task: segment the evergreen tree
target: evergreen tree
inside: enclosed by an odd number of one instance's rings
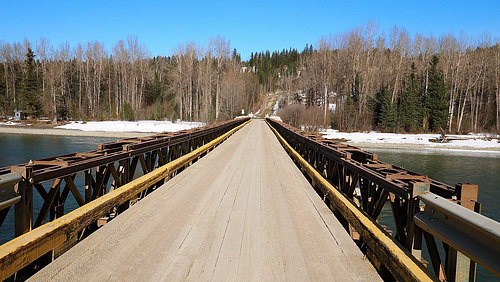
[[[437,66],[439,59],[435,54],[431,61],[431,66],[429,72],[429,86],[428,90],[429,106],[429,123],[431,130],[436,131],[442,128],[446,128],[447,123],[448,119],[448,100],[446,96],[446,90],[443,75],[439,70],[438,72]]]
[[[241,63],[241,55],[238,53],[236,48],[234,48],[231,56],[231,60],[236,63]]]
[[[387,87],[383,87],[376,95],[376,101],[375,110],[377,118],[377,124],[382,130],[394,132],[397,128],[398,124],[398,117],[397,104],[392,101],[392,91]]]
[[[419,99],[418,95],[419,91],[418,86],[418,82],[417,78],[415,74],[415,64],[411,64],[411,73],[407,81],[406,86],[400,101],[400,122],[405,131],[409,132],[413,132],[417,131],[420,126],[419,122],[420,112]]]
[[[159,78],[158,73],[155,73],[155,75],[154,80],[150,83],[147,84],[146,89],[146,103],[151,105],[152,104],[158,101],[160,101],[161,103],[163,90]]]
[[[358,72],[356,72],[354,82],[352,86],[352,97],[354,101],[355,102],[359,102],[360,92],[361,79]]]
[[[25,74],[22,81],[21,90],[20,109],[24,110],[27,115],[34,116],[40,115],[40,107],[38,91],[38,84],[35,71],[35,61],[34,59],[35,55],[31,49],[32,48],[28,48],[24,65],[25,69]]]
[[[255,65],[254,58],[254,54],[252,51],[250,58],[250,60],[248,62],[249,66],[251,67]]]
[[[306,43],[306,45],[303,51],[302,52],[303,55],[306,54],[310,53],[309,52],[309,44]]]
[[[135,115],[134,111],[132,107],[129,103],[125,102],[123,105],[123,108],[121,113],[120,114],[120,119],[126,121],[131,121],[135,120]]]

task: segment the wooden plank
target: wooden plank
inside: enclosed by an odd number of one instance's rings
[[[375,169],[382,168],[386,169],[391,168],[394,166],[390,164],[380,163],[374,163],[372,164],[364,164],[364,166],[368,166],[367,167]]]
[[[386,178],[392,179],[405,180],[419,180],[423,181],[424,180],[428,180],[428,178],[427,176],[417,175],[397,174],[388,174],[387,173]]]
[[[53,166],[58,166],[62,167],[67,166],[70,164],[66,161],[56,160],[52,161],[48,161],[36,160],[38,161],[33,161],[33,164],[36,165]]]
[[[84,153],[77,153],[76,152],[75,157],[87,158],[91,158],[98,157],[104,155],[101,153],[93,153],[88,152]]]

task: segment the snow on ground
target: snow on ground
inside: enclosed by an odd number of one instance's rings
[[[268,118],[270,118],[280,122],[283,122],[283,120],[281,119],[282,118],[276,115],[273,115]]]
[[[26,124],[18,122],[11,121],[8,121],[4,122],[0,122],[0,125],[15,126],[28,126],[32,125],[30,123]]]
[[[56,128],[89,131],[120,132],[148,132],[153,133],[172,132],[205,126],[205,124],[200,122],[177,122],[173,123],[170,121],[159,121],[144,120],[140,121],[90,121],[85,123],[83,122],[72,122],[68,124],[56,127]]]
[[[6,122],[0,122],[0,125],[18,125],[20,124],[12,121],[8,121]]]
[[[275,114],[279,109],[279,103],[281,99],[282,98],[278,98],[275,103],[273,107],[273,113],[274,111],[273,115],[275,115]]]
[[[440,136],[439,134],[403,134],[389,133],[367,132],[356,132],[352,133],[342,132],[330,129],[325,132],[322,132],[324,138],[333,139],[345,139],[349,143],[366,143],[383,145],[384,144],[404,144],[419,145],[435,149],[452,147],[457,148],[478,148],[476,149],[489,148],[500,149],[499,136],[492,135],[488,136],[484,134],[456,135],[448,135],[445,137],[452,139],[464,139],[462,140],[452,140],[447,143],[431,142],[429,139],[438,140]]]

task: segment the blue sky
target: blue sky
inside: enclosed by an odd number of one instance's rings
[[[243,59],[247,59],[251,52],[266,50],[278,50],[291,47],[301,51],[306,43],[315,44],[322,36],[345,31],[363,24],[372,19],[378,22],[380,32],[386,32],[394,26],[406,28],[411,35],[418,33],[437,36],[450,33],[457,35],[462,31],[473,37],[488,31],[493,39],[500,38],[500,1],[430,1],[426,0],[412,1],[261,1],[131,1],[123,0],[47,1],[1,0],[2,13],[0,13],[0,41],[9,42],[22,42],[25,38],[34,43],[41,37],[48,39],[56,48],[63,42],[67,41],[71,46],[96,40],[104,43],[109,52],[119,39],[126,40],[129,35],[138,36],[139,42],[146,45],[153,56],[160,55],[171,55],[173,49],[180,44],[192,41],[202,45],[211,37],[222,35],[231,42],[231,47],[237,49]]]

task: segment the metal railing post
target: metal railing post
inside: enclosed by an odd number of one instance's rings
[[[456,281],[475,281],[476,275],[476,263],[463,254],[450,247],[447,248],[446,265],[446,270],[448,279]],[[478,185],[458,183],[455,187],[456,188],[458,204],[468,209],[475,211],[479,213],[479,204],[477,203],[478,197]]]
[[[22,180],[16,184],[15,189],[21,196],[21,200],[15,205],[15,237],[19,236],[32,230],[33,226],[33,191],[32,174],[33,170],[32,166],[28,165],[26,166],[14,166],[11,168],[11,172],[15,172],[20,174],[22,176]]]

